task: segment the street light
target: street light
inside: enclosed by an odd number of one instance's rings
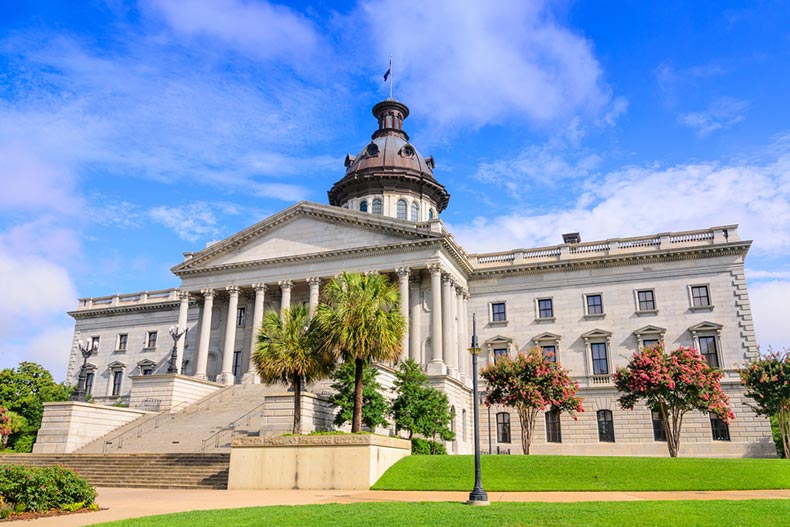
[[[470,493],[467,504],[474,505],[490,505],[487,494],[482,487],[481,478],[480,458],[479,435],[479,414],[477,362],[477,358],[481,351],[478,345],[476,331],[476,317],[473,312],[472,319],[472,329],[471,346],[468,350],[472,356],[473,394],[474,441],[475,451],[475,482],[473,490]]]
[[[86,402],[86,390],[87,368],[87,361],[90,355],[97,350],[98,342],[92,339],[88,343],[80,339],[77,344],[80,352],[84,360],[80,370],[77,393],[71,396],[72,401]]]
[[[169,333],[173,340],[173,345],[170,358],[169,365],[167,371],[168,374],[175,374],[179,373],[177,365],[177,344],[180,339],[186,332],[187,328],[179,331],[179,326],[171,326],[169,329]]]

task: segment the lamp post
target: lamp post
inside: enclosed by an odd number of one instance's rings
[[[179,373],[177,365],[177,346],[178,342],[182,336],[187,332],[187,327],[179,331],[179,326],[171,326],[169,329],[169,333],[173,340],[173,345],[170,358],[169,365],[167,371],[168,374],[175,374]]]
[[[467,503],[471,505],[490,505],[487,494],[482,487],[481,478],[480,458],[479,435],[479,400],[477,366],[477,358],[481,351],[478,345],[476,331],[476,317],[473,312],[472,319],[472,329],[471,346],[468,350],[472,356],[473,392],[474,443],[475,451],[475,482],[473,490],[470,493]]]
[[[81,367],[78,382],[78,389],[76,394],[72,395],[70,399],[73,401],[86,402],[86,390],[87,368],[87,360],[92,353],[96,351],[98,343],[93,340],[86,342],[80,339],[77,344],[80,352],[83,358],[83,363]]]

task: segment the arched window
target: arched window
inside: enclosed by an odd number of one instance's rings
[[[372,205],[372,213],[375,214],[381,215],[383,213],[382,204],[382,200],[377,198],[373,200]]]
[[[432,220],[434,217],[434,213],[433,209],[429,209],[428,214],[428,220]]]
[[[510,415],[508,412],[501,412],[496,414],[497,438],[498,443],[511,443]]]
[[[416,201],[411,204],[411,221],[419,221],[419,206]]]
[[[407,220],[407,205],[405,199],[399,199],[397,203],[397,219]]]
[[[598,410],[597,415],[598,429],[599,441],[604,442],[615,442],[615,438],[613,426],[613,416],[611,410]]]
[[[364,200],[360,203],[360,207],[359,210],[363,212],[368,212],[368,204],[366,200]]]

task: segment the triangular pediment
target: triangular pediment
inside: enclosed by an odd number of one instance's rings
[[[596,329],[590,331],[582,334],[582,338],[586,339],[601,338],[609,338],[612,336],[612,332],[596,328]]]
[[[652,325],[648,325],[634,331],[633,333],[638,336],[650,334],[658,334],[663,335],[667,329]]]
[[[125,364],[119,361],[113,361],[107,365],[107,368],[111,370],[114,369],[123,369],[127,366]]]
[[[242,265],[252,262],[257,262],[363,251],[367,248],[397,247],[444,238],[443,234],[434,233],[420,224],[341,208],[302,202],[262,221],[191,256],[183,263],[172,269],[177,274],[183,271]]]
[[[549,332],[544,332],[540,334],[535,336],[531,340],[536,343],[543,341],[543,342],[548,341],[560,341],[562,336]]]
[[[141,368],[151,367],[155,367],[156,363],[153,361],[149,359],[145,359],[140,361],[136,365]]]
[[[707,321],[705,321],[698,324],[689,327],[689,331],[693,332],[718,331],[722,330],[723,325]]]

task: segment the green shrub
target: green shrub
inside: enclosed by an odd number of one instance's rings
[[[34,434],[24,434],[19,436],[16,440],[14,444],[14,451],[21,453],[27,453],[32,452],[34,441],[35,443],[36,435]]]
[[[419,455],[446,455],[447,453],[445,446],[441,443],[416,437],[411,439],[412,449],[412,454]]]
[[[47,467],[34,467],[30,468],[19,465],[8,465],[0,468],[0,495],[6,503],[14,505],[14,510],[18,512],[27,511],[39,511],[51,509],[65,509],[73,504],[82,502],[82,506],[92,504],[96,496],[96,491],[85,479],[74,471],[61,466]]]
[[[770,416],[770,422],[772,431],[773,439],[775,444],[778,457],[783,458],[785,457],[784,447],[778,422],[776,416]]]

